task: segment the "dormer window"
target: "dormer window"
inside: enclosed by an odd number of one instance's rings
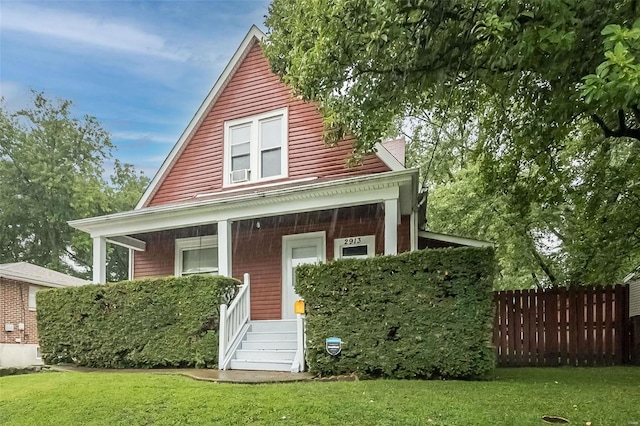
[[[287,176],[287,109],[282,109],[246,118],[225,122],[225,161],[224,186],[282,178]]]

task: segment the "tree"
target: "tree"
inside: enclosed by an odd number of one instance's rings
[[[41,93],[35,93],[33,106],[14,113],[0,107],[0,230],[0,263],[27,261],[63,272],[86,277],[90,275],[91,263],[90,237],[69,227],[66,221],[85,217],[106,214],[131,208],[146,186],[147,178],[136,173],[132,166],[115,162],[115,172],[110,183],[103,178],[104,162],[111,158],[112,145],[108,134],[93,117],[85,116],[82,120],[71,115],[71,101],[52,102]],[[127,267],[119,248],[111,248],[109,275],[112,280],[126,278]]]
[[[638,1],[556,1],[531,2],[474,0],[396,2],[384,0],[321,2],[274,0],[266,21],[269,30],[265,50],[273,70],[303,98],[318,101],[325,120],[325,140],[330,144],[350,132],[356,136],[359,153],[370,151],[379,139],[410,127],[412,162],[421,169],[424,186],[430,189],[430,227],[482,237],[481,229],[495,229],[499,246],[512,248],[511,262],[501,257],[502,264],[518,265],[518,273],[510,278],[519,286],[606,282],[617,280],[640,261],[640,187],[640,172],[637,160],[640,138],[640,66],[638,61],[640,28]],[[445,207],[457,204],[482,212],[483,221],[456,220],[448,224],[433,215],[453,213]],[[475,196],[465,198],[464,191],[470,191]]]

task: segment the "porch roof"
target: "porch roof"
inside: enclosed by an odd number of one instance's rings
[[[24,262],[18,262],[16,263],[0,264],[0,278],[4,278],[47,287],[65,287],[86,285],[92,282],[84,280],[42,267]]]
[[[223,220],[239,220],[253,218],[375,203],[398,198],[401,214],[411,214],[418,184],[418,169],[409,169],[348,178],[320,179],[284,183],[280,186],[259,188],[254,187],[239,191],[232,191],[208,194],[179,203],[141,208],[134,210],[102,216],[70,221],[70,226],[88,233],[93,237],[113,237],[217,222]]]
[[[443,243],[450,244],[458,246],[479,247],[495,247],[495,244],[491,242],[458,236],[450,234],[440,233],[429,231],[423,230],[418,232],[418,237]]]

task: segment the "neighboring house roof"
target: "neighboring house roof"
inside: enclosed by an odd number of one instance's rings
[[[385,141],[381,144],[384,149],[388,152],[400,163],[402,167],[405,167],[405,154],[406,142],[404,136],[399,138]],[[380,158],[384,161],[383,154],[380,154],[380,149],[378,154]],[[390,166],[392,165],[387,164],[392,170],[397,170]]]
[[[201,105],[153,178],[135,208],[137,210],[147,207],[185,148],[204,120],[254,44],[263,40],[266,36],[257,26],[253,25],[247,34]],[[376,155],[393,171],[404,170],[404,138],[394,140],[376,144]],[[402,143],[402,148],[398,147]]]
[[[640,265],[637,265],[635,269],[623,278],[623,283],[627,283],[631,281],[640,280]]]
[[[16,263],[0,264],[0,278],[4,278],[19,281],[26,282],[32,284],[55,288],[86,285],[92,282],[74,277],[58,272],[42,267],[24,262],[18,262]]]
[[[449,234],[439,233],[428,231],[418,231],[418,238],[424,238],[441,242],[450,243],[457,245],[475,247],[494,247],[495,245],[490,242],[457,236]]]

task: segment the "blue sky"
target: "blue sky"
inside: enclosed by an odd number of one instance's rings
[[[248,0],[238,1],[55,1],[37,2],[0,0],[0,96],[5,97],[5,106],[12,111],[29,104],[31,89],[44,92],[47,97],[73,100],[75,115],[94,115],[110,133],[117,148],[113,157],[129,163],[152,178],[253,23],[263,29],[269,1]]]

